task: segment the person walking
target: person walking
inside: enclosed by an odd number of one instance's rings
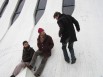
[[[23,50],[22,61],[17,65],[12,74],[10,77],[14,77],[18,75],[20,73],[21,69],[27,67],[29,64],[35,51],[33,48],[31,48],[27,41],[24,41],[23,44]]]
[[[75,26],[77,31],[79,32],[80,31],[80,27],[78,22],[75,18],[70,15],[62,14],[59,12],[55,12],[53,16],[57,21],[57,25],[58,24],[60,29],[59,30],[59,37],[61,38],[60,42],[62,43],[62,48],[64,56],[65,61],[69,63],[70,63],[70,59],[68,55],[66,47],[67,47],[67,43],[68,45],[68,46],[71,56],[71,62],[72,60],[71,64],[74,64],[76,62],[76,58],[74,52],[73,46],[75,41],[77,41],[76,33],[74,28],[74,24]]]
[[[32,60],[31,60],[29,68],[32,69],[35,64],[36,60],[37,60],[37,56],[42,56],[42,60],[40,65],[38,69],[37,70],[34,75],[37,77],[40,76],[45,66],[48,59],[51,55],[51,49],[53,48],[54,44],[51,36],[50,36],[45,33],[43,28],[39,28],[38,31],[39,35],[37,41],[38,50],[34,53]]]

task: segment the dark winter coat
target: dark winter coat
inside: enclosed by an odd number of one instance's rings
[[[60,28],[59,32],[59,36],[61,36],[61,42],[65,42],[68,38],[70,43],[71,42],[77,41],[75,30],[73,24],[75,24],[76,30],[79,31],[80,29],[78,21],[76,19],[69,15],[61,14],[59,17],[57,22]]]
[[[40,38],[40,36],[38,37],[37,42],[38,47],[41,52],[42,50],[42,55],[46,57],[52,56],[51,55],[51,49],[53,48],[54,44],[52,39],[49,35],[45,35],[45,39],[44,39],[43,43],[41,43]]]
[[[29,46],[28,48],[24,48],[23,51],[23,53],[22,58],[23,62],[30,62],[35,51],[34,50],[34,49]]]

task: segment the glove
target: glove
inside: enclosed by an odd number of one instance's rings
[[[62,37],[62,34],[59,34],[59,37]]]

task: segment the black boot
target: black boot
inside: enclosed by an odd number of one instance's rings
[[[76,57],[74,60],[73,58],[71,64],[74,64],[76,61]]]
[[[13,75],[9,76],[12,77],[16,77]]]
[[[65,60],[67,63],[70,63],[70,61],[69,57],[66,57]]]

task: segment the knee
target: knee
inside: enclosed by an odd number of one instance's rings
[[[43,52],[41,51],[37,50],[34,54],[37,55],[39,55]]]
[[[37,52],[33,53],[36,55],[39,55],[39,53]]]
[[[46,63],[48,58],[43,58],[42,62],[41,63],[41,64],[45,64]]]
[[[67,43],[62,43],[62,49],[66,49]]]
[[[37,52],[33,53],[36,55],[39,53]]]
[[[21,63],[16,66],[18,67],[22,67],[26,64],[23,62],[21,62]]]
[[[68,46],[69,50],[73,50],[73,46],[69,46],[71,45]]]

